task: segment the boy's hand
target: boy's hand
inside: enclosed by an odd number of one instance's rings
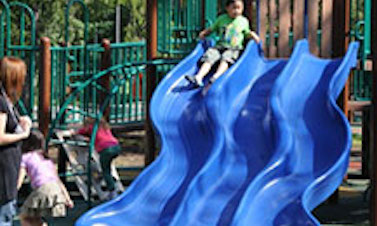
[[[203,40],[204,38],[205,40],[206,34],[205,30],[201,31],[199,34],[199,38]]]
[[[204,38],[212,32],[213,31],[209,28],[208,28],[204,30],[199,33],[199,38],[203,40],[204,39],[206,39]]]

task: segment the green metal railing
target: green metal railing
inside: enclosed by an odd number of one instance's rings
[[[371,0],[352,0],[350,3],[351,12],[350,25],[351,29],[350,36],[350,41],[360,41],[360,46],[358,56],[360,62],[361,68],[357,69],[353,71],[353,76],[351,82],[351,98],[354,100],[370,100],[372,87],[371,88],[372,82],[371,71],[367,71],[365,66],[367,61],[370,56],[371,52]]]
[[[80,81],[85,80],[84,71],[84,52],[85,50],[83,46],[70,46],[66,47],[51,47],[51,87],[55,87],[51,91],[51,118],[54,119],[66,97],[72,90],[76,89]],[[141,122],[145,119],[146,91],[146,80],[145,67],[131,68],[126,69],[129,76],[127,82],[119,90],[114,99],[110,104],[110,124],[123,124]],[[111,65],[130,63],[138,63],[146,61],[146,47],[145,42],[139,42],[135,43],[119,43],[110,45],[111,50]],[[95,85],[85,89],[77,95],[77,100],[72,102],[70,111],[66,113],[64,120],[67,124],[80,122],[83,120],[77,112],[81,111],[94,112],[98,111],[97,95],[99,86]],[[97,44],[87,46],[89,64],[87,71],[89,77],[101,71],[101,62],[104,49],[101,45]],[[64,64],[65,51],[67,54],[67,64]],[[122,73],[116,71],[114,73]]]
[[[56,46],[51,48],[51,87],[52,87],[50,99],[51,105],[51,120],[55,120],[62,107],[68,95],[75,91],[83,82],[102,70],[102,59],[105,49],[99,44],[86,44],[82,45]],[[125,81],[112,98],[109,103],[110,114],[109,116],[110,124],[115,125],[119,125],[144,122],[146,114],[146,65],[134,67],[130,66],[121,71],[111,71],[110,84],[114,83],[113,76],[122,76],[126,73]],[[99,100],[99,93],[103,91],[101,86],[95,82],[77,93],[75,97],[71,102],[61,119],[63,124],[70,124],[81,123],[83,118],[83,112],[90,114],[95,114],[98,110],[100,105]],[[116,43],[110,45],[111,59],[110,65],[130,64],[146,62],[146,42],[135,42],[133,43]],[[68,5],[66,12],[66,25],[65,29],[66,33],[65,38],[67,44],[69,39],[69,8],[75,3],[80,3],[84,11],[87,10],[85,4],[79,0],[72,0]],[[171,65],[156,65],[157,72],[158,76],[157,81],[171,69]],[[85,23],[87,23],[88,16],[84,16]],[[182,18],[175,14],[175,19]],[[191,11],[186,11],[193,13],[192,8]]]
[[[146,80],[145,67],[131,67],[124,70],[128,75],[127,80],[115,95],[110,104],[110,124],[120,124],[141,122],[145,119],[146,97]],[[111,61],[112,65],[127,63],[131,63],[146,62],[146,42],[139,42],[137,43],[127,43],[111,44]],[[119,73],[118,71],[113,73]]]
[[[85,46],[51,47],[51,88],[51,118],[54,119],[56,114],[68,94],[77,87],[77,82],[84,80],[92,74],[96,73],[100,70],[101,54],[102,49],[100,45],[92,45],[87,48],[89,63],[87,71],[85,76]],[[72,108],[75,109],[87,109],[88,103],[82,103],[74,102]],[[67,120],[67,123],[77,122],[81,119],[76,118],[74,114],[72,115],[68,115],[62,120]],[[85,96],[87,92],[80,94]]]

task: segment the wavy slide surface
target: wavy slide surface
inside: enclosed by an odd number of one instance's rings
[[[247,186],[264,167],[271,157],[273,137],[263,131],[269,121],[268,106],[268,101],[271,89],[277,77],[281,72],[286,64],[286,60],[277,60],[269,61],[265,60],[258,45],[251,43],[246,50],[247,54],[245,54],[238,60],[242,63],[233,67],[217,81],[213,85],[209,90],[205,99],[205,104],[216,132],[213,147],[210,158],[190,184],[173,220],[169,225],[177,226],[182,225],[202,226],[215,225],[229,225],[233,215]]]
[[[106,225],[161,225],[174,214],[185,190],[192,179],[206,161],[212,148],[214,133],[208,118],[208,114],[203,102],[203,94],[200,89],[193,89],[182,76],[195,74],[198,69],[197,63],[205,50],[210,44],[206,42],[200,42],[193,52],[176,66],[160,83],[153,96],[151,103],[151,116],[152,120],[161,140],[162,148],[159,156],[148,168],[144,170],[123,194],[115,199],[91,210],[80,218],[75,225],[93,225],[97,224]]]
[[[343,86],[355,54],[350,50],[344,60],[320,60],[310,55],[307,50],[307,42],[300,42],[288,64],[284,60],[266,61],[261,54],[260,47],[254,43],[249,44],[238,62],[234,65],[207,92],[189,87],[183,76],[197,72],[197,62],[206,47],[206,43],[200,43],[193,52],[171,71],[156,89],[152,100],[151,117],[162,141],[162,150],[157,160],[145,170],[120,197],[91,210],[80,218],[76,225],[241,225],[301,225],[302,221],[315,222],[309,211],[324,200],[339,184],[346,168],[349,143],[349,127],[344,117],[336,106],[334,100]],[[271,206],[276,209],[267,213],[261,210]],[[297,211],[303,212],[302,219],[297,219]],[[351,45],[350,49],[358,48]]]
[[[351,135],[349,123],[337,105],[335,101],[344,86],[351,68],[356,65],[358,44],[352,42],[346,55],[343,59],[330,60],[317,58],[309,53],[307,41],[299,41],[289,62],[278,78],[271,92],[270,105],[272,121],[270,125],[274,137],[274,154],[270,162],[256,178],[250,183],[241,200],[231,225],[319,225],[318,221],[309,212],[333,193],[340,184],[347,169],[349,152],[351,143]]]

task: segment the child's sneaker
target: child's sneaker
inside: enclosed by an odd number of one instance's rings
[[[208,80],[209,84],[213,84],[216,80],[216,78],[212,77]]]
[[[187,80],[191,83],[195,85],[197,87],[203,87],[204,85],[202,81],[198,81],[196,77],[188,75],[186,75],[185,78]]]
[[[200,80],[201,81],[197,80],[197,84],[199,87],[203,87],[204,85],[204,83]]]

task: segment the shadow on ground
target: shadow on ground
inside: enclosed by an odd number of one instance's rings
[[[339,198],[338,202],[334,204],[327,201],[316,208],[313,212],[322,225],[349,225],[366,226],[370,225],[368,220],[369,214],[369,205],[365,198],[364,193],[367,188],[368,184],[368,180],[359,180],[351,179],[353,180],[348,180],[339,187]]]

